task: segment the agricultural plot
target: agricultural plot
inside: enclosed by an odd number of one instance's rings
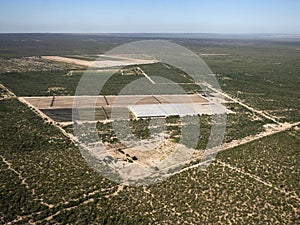
[[[298,224],[300,207],[299,190],[299,133],[299,62],[299,52],[295,51],[295,43],[289,44],[271,42],[266,45],[259,42],[241,43],[226,39],[221,43],[211,40],[175,40],[198,52],[216,74],[223,89],[229,96],[223,104],[234,113],[227,114],[227,128],[224,141],[215,161],[204,171],[197,169],[198,165],[192,162],[180,171],[164,181],[148,186],[135,187],[118,184],[108,180],[90,168],[72,139],[73,124],[62,122],[70,120],[70,105],[78,83],[84,72],[76,69],[70,74],[70,68],[65,70],[35,71],[18,71],[0,74],[0,82],[10,89],[18,96],[26,96],[33,106],[39,109],[59,123],[53,122],[39,116],[34,108],[30,108],[20,102],[10,91],[0,86],[0,171],[0,223],[19,224],[35,223],[40,224],[56,223],[71,224],[174,224],[174,221],[181,224]],[[159,156],[137,154],[120,142],[117,137],[110,121],[100,121],[111,118],[112,112],[121,117],[128,108],[124,107],[136,100],[141,107],[147,104],[164,104],[171,102],[183,103],[183,99],[173,96],[163,96],[154,93],[140,101],[132,96],[120,97],[118,110],[113,112],[111,106],[115,102],[117,94],[130,82],[146,78],[142,73],[123,76],[121,70],[111,77],[100,94],[104,95],[96,101],[99,106],[95,111],[97,132],[102,142],[106,145],[115,148],[115,155],[129,163],[149,163],[149,158]],[[160,83],[156,76],[163,76],[180,85],[189,93],[201,92],[186,74],[166,64],[155,63],[150,65],[138,65],[154,82],[144,80],[158,89],[172,87],[170,83]],[[87,61],[97,55],[88,44],[84,53],[68,50],[74,44],[84,43],[81,37],[71,42],[65,42],[66,48],[43,49],[41,45],[35,54],[59,54]],[[150,137],[151,131],[161,133],[161,125],[152,118],[153,125],[149,119],[136,119],[126,120],[133,134],[142,141]],[[183,128],[182,118],[175,116],[165,117],[166,124],[165,141],[171,147],[180,142]],[[198,116],[200,123],[200,135],[197,147],[200,157],[207,144],[211,128],[211,115]],[[89,106],[96,96],[81,97],[86,109],[81,111],[83,118],[90,116]],[[16,45],[7,55],[25,55],[26,49],[20,40]],[[194,104],[206,104],[204,98],[191,97]],[[138,66],[134,65],[124,68],[129,71]],[[116,44],[125,41],[115,38]],[[88,138],[88,131],[80,138]],[[37,35],[46,43],[43,35]],[[62,132],[60,125],[68,134]],[[99,58],[104,61],[110,58]],[[6,51],[0,51],[1,56]]]
[[[26,103],[30,106],[42,111],[45,114],[54,120],[60,122],[72,122],[72,109],[78,109],[78,113],[74,111],[74,119],[79,120],[91,120],[91,118],[96,121],[98,120],[115,119],[128,119],[131,114],[137,118],[142,117],[167,117],[173,115],[184,115],[211,114],[230,113],[230,111],[223,107],[216,105],[199,95],[133,95],[123,95],[118,96],[63,96],[41,97],[22,97],[19,99]],[[85,107],[85,111],[81,109]],[[94,113],[93,107],[96,109]]]
[[[160,104],[182,104],[186,103],[203,104],[207,104],[209,101],[200,95],[181,95],[177,94],[177,95],[123,95],[114,96],[112,95],[106,96],[60,96],[38,97],[20,97],[29,103],[37,108],[41,109],[50,108],[71,108],[75,105],[77,107],[88,107],[117,106],[125,106],[137,104],[139,105]]]

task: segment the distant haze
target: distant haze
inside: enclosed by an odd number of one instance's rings
[[[82,33],[134,33],[268,33],[291,34],[300,34],[300,1],[292,0],[270,0],[266,1],[252,0],[214,0],[210,1],[194,0],[154,0],[150,1],[138,0],[112,0],[108,1],[100,0],[88,0],[84,1],[74,0],[20,0],[4,1],[0,1],[0,33],[7,33],[15,32],[19,33],[37,32],[41,33],[45,32]]]

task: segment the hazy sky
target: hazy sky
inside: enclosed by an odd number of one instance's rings
[[[300,34],[300,0],[294,0],[197,0],[100,0],[0,0],[0,32],[109,32],[165,32],[234,33],[291,33]]]

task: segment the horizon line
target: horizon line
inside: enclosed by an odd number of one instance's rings
[[[268,35],[272,34],[272,35],[276,34],[277,35],[300,35],[300,33],[292,33],[272,32],[265,33],[259,32],[46,32],[48,31],[42,32],[1,32],[0,30],[0,34],[233,34],[231,35],[238,34],[253,34]]]

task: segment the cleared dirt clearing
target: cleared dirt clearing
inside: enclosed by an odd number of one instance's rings
[[[112,56],[106,56],[113,59],[112,60],[94,61],[89,61],[78,59],[70,58],[59,56],[42,56],[43,59],[67,63],[79,65],[88,67],[101,68],[111,67],[122,66],[132,65],[141,64],[148,64],[155,63],[158,61],[156,60],[148,60],[136,59],[122,58],[122,60],[119,59]]]

